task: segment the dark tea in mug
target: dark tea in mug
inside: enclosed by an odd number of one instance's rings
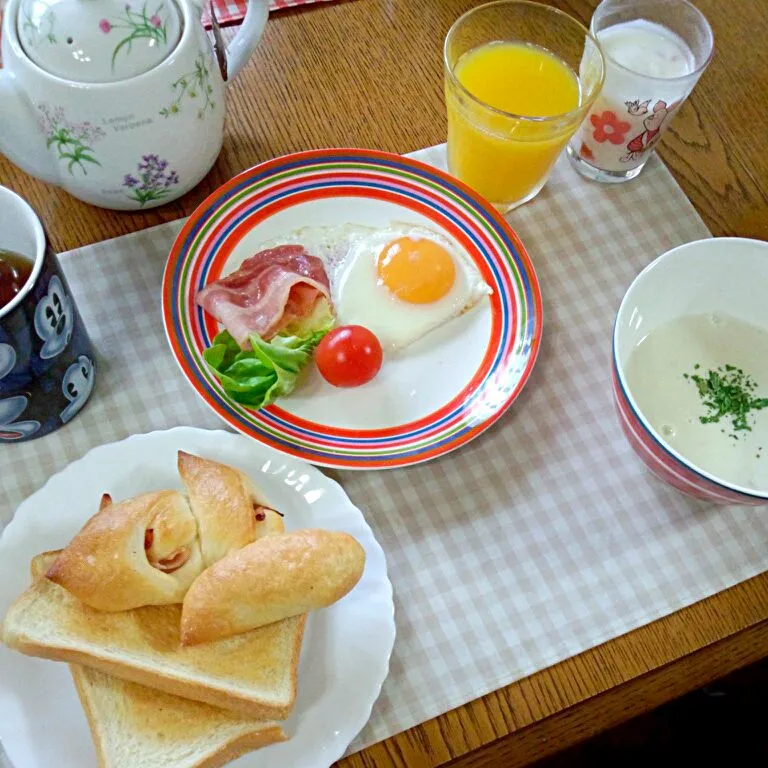
[[[9,304],[22,289],[31,275],[34,265],[33,261],[12,251],[4,250],[0,245],[0,309]]]
[[[56,256],[48,244],[41,222],[27,203],[16,194],[0,185],[0,455],[4,455],[4,444],[39,438],[49,434],[71,421],[87,403],[94,387],[96,366],[88,335],[76,307],[73,295]],[[5,468],[0,457],[0,474]]]

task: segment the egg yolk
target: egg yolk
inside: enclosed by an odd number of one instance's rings
[[[402,237],[388,243],[382,250],[377,261],[377,270],[380,281],[396,298],[410,303],[425,304],[437,301],[449,292],[455,280],[456,270],[453,258],[445,248],[429,239],[408,237]]]

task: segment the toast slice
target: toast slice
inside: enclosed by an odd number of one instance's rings
[[[282,720],[287,718],[295,703],[299,659],[306,615],[290,618],[231,638],[184,648],[180,640],[181,605],[147,606],[124,612],[106,613],[88,607],[62,587],[43,577],[34,582],[9,609],[3,622],[1,638],[6,645],[25,654],[82,665],[167,693],[236,712],[257,720]]]
[[[148,766],[161,766],[165,768],[218,768],[248,752],[287,739],[282,728],[277,722],[255,720],[200,703],[167,694],[88,668],[71,665],[72,675],[87,718],[97,752],[99,768],[144,768]]]
[[[201,703],[174,696],[123,680],[93,669],[73,664],[70,670],[91,730],[100,768],[142,768],[146,766],[162,766],[166,768],[217,768],[247,752],[287,739],[279,724],[268,721],[257,721]],[[58,553],[51,552],[37,555],[31,563],[32,579],[36,580],[45,574]]]

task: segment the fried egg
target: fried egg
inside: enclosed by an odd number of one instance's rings
[[[283,242],[298,243],[324,261],[329,278],[339,325],[359,324],[371,330],[386,349],[402,349],[448,321],[467,312],[492,292],[469,257],[457,243],[442,234],[416,224],[392,223],[382,228],[348,225],[303,228],[284,238]]]

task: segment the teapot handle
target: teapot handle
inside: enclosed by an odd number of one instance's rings
[[[17,86],[14,75],[6,69],[0,69],[0,102],[3,106],[0,116],[0,153],[4,155],[14,164],[27,173],[51,184],[58,185],[60,181],[57,164],[47,147],[45,141],[36,124],[36,118],[30,102],[22,89]]]
[[[227,61],[228,81],[234,79],[247,62],[257,46],[263,33],[269,12],[269,0],[248,0],[246,14],[239,30],[227,48]]]

